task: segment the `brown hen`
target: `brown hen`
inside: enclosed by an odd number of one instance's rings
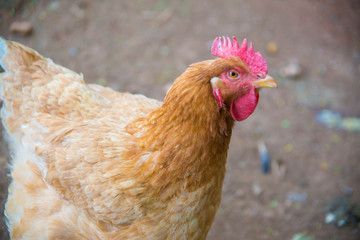
[[[33,50],[15,42],[0,40],[0,62],[5,72],[0,75],[1,98],[4,104],[0,113],[12,154],[11,181],[5,213],[8,227],[12,239],[176,239],[205,239],[219,205],[227,155],[234,120],[244,120],[254,111],[259,97],[258,87],[276,87],[275,81],[267,75],[267,64],[260,54],[253,51],[252,44],[248,50],[246,39],[240,47],[234,37],[233,43],[227,38],[216,38],[211,51],[218,58],[193,64],[178,77],[167,94],[164,103],[138,95],[117,92],[109,88],[85,83],[82,76],[43,57]]]

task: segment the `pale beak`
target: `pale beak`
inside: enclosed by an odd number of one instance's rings
[[[254,86],[256,88],[276,88],[277,86],[277,84],[275,80],[269,75],[265,76],[267,77],[251,82],[250,84]]]

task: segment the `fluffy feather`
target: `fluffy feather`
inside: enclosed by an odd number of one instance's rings
[[[3,124],[7,132],[12,151],[11,181],[5,214],[12,239],[205,239],[219,205],[228,147],[234,122],[228,106],[220,107],[212,94],[210,79],[233,67],[244,67],[243,60],[236,58],[210,60],[191,65],[174,83],[163,103],[138,95],[117,92],[98,85],[86,85],[82,76],[43,57],[36,52],[18,43],[2,40],[0,44],[2,65],[6,71],[1,82],[3,106],[1,113]]]

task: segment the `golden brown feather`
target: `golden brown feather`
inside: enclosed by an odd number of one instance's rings
[[[1,83],[3,101],[2,118],[13,153],[11,175],[12,179],[5,211],[12,239],[205,239],[211,225],[220,202],[228,147],[234,122],[228,108],[220,108],[212,94],[210,79],[233,67],[247,68],[239,58],[226,59],[220,58],[191,65],[176,81],[167,94],[163,104],[140,95],[121,93],[96,85],[86,85],[81,76],[44,58],[34,51],[17,43],[5,41],[7,48],[2,60],[6,72]]]

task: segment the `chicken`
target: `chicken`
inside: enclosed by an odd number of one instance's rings
[[[117,92],[109,88],[84,82],[82,75],[60,66],[31,49],[15,42],[0,39],[0,63],[5,72],[0,75],[2,107],[1,116],[12,155],[11,168],[11,182],[5,212],[8,229],[12,239],[189,239],[205,239],[210,228],[221,199],[221,192],[229,143],[234,122],[244,120],[252,114],[258,102],[260,87],[276,88],[276,81],[267,74],[267,63],[259,53],[255,53],[251,43],[248,49],[246,38],[241,45],[236,40],[223,37],[215,39],[211,50],[216,59],[195,63],[176,79],[166,96],[163,103],[143,96]]]

